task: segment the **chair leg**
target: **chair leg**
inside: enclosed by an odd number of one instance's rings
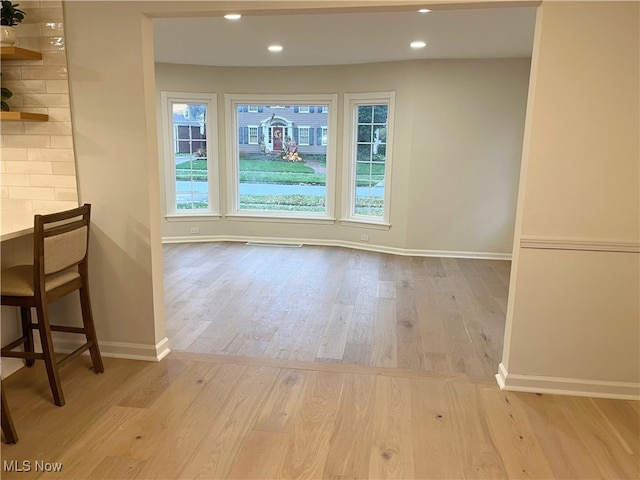
[[[1,428],[4,433],[7,444],[15,444],[18,440],[18,436],[12,418],[5,395],[4,388],[0,386],[1,404]]]
[[[31,311],[31,307],[20,307],[21,314],[22,328],[23,336],[27,337],[24,345],[24,351],[32,353],[34,352],[34,343],[33,332],[31,326],[32,322]],[[35,363],[35,359],[25,359],[25,363],[27,367],[32,367]]]
[[[103,363],[99,348],[93,319],[88,287],[84,286],[79,289],[83,323],[87,340],[92,342],[92,346],[90,348],[90,353],[95,373],[104,373],[104,368]]]
[[[47,373],[55,404],[59,406],[63,406],[65,401],[61,385],[57,362],[55,357],[48,314],[48,309],[46,305],[38,304],[36,308],[38,319],[38,325],[43,353],[43,358]]]

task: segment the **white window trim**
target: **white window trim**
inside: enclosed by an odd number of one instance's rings
[[[258,105],[253,104],[249,104],[248,107],[248,113],[258,113]]]
[[[309,132],[311,127],[309,126],[298,126],[298,142],[297,144],[301,146],[308,146],[310,145],[309,141],[310,139]],[[307,133],[307,143],[303,143],[300,141],[301,137],[300,133],[301,129],[306,129]]]
[[[310,113],[310,105],[298,105],[298,113]],[[306,110],[303,110],[304,109]]]
[[[161,101],[163,128],[164,167],[163,171],[165,187],[165,219],[178,219],[182,217],[190,217],[215,218],[220,216],[219,181],[217,123],[217,95],[208,93],[191,93],[162,91],[161,96]],[[207,148],[209,208],[190,211],[177,209],[176,188],[174,174],[174,166],[175,158],[174,147],[175,143],[173,123],[172,103],[198,103],[207,105],[207,117],[206,128]]]
[[[248,125],[248,144],[251,145],[258,145],[259,143],[259,127],[256,125]],[[256,129],[256,141],[254,142],[251,141],[251,131],[252,127]]]
[[[225,94],[225,104],[226,130],[234,134],[226,136],[226,176],[227,201],[225,217],[238,219],[242,217],[254,220],[258,218],[264,221],[281,221],[285,219],[293,223],[321,223],[335,222],[336,171],[337,155],[337,120],[338,94],[293,94],[289,95],[275,94]],[[326,193],[326,209],[325,213],[307,212],[284,212],[245,210],[239,210],[238,179],[239,170],[237,133],[238,129],[237,116],[237,105],[250,103],[258,104],[281,105],[291,105],[324,103],[329,106],[327,122],[328,129],[327,148]]]
[[[321,144],[322,146],[326,146],[327,145],[327,141],[328,129],[326,126],[322,126],[321,129]]]
[[[377,92],[370,93],[344,94],[344,110],[343,157],[342,212],[340,224],[360,227],[369,224],[373,228],[390,228],[390,201],[391,197],[392,153],[394,148],[393,139],[395,100],[395,92]],[[385,170],[384,205],[383,216],[379,217],[360,215],[355,214],[356,163],[354,159],[356,155],[357,115],[357,105],[375,105],[377,104],[388,104],[387,131]]]

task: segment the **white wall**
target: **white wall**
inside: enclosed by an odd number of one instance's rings
[[[499,380],[512,389],[563,391],[581,394],[640,397],[640,264],[640,180],[639,121],[640,4],[633,2],[545,2],[539,13],[533,62],[514,256],[507,323],[506,343]]]
[[[180,222],[162,222],[163,236],[168,239],[189,236],[190,227],[199,226],[200,237],[314,239],[326,242],[358,242],[361,234],[369,234],[371,247],[384,246],[415,253],[431,251],[511,255],[530,59],[488,59],[483,60],[411,61],[346,66],[282,68],[229,68],[160,64],[156,65],[157,102],[162,90],[219,94],[219,138],[224,139],[226,131],[223,104],[224,93],[339,93],[338,113],[342,112],[342,94],[355,92],[396,91],[396,101],[391,192],[391,230],[385,231],[339,225],[297,225],[259,222],[249,223],[231,220]],[[339,180],[343,171],[342,128],[338,129],[337,168]],[[221,168],[224,170],[225,142],[221,141],[218,147]],[[336,212],[341,212],[339,185]]]

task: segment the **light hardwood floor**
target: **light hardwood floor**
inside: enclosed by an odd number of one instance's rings
[[[164,246],[167,333],[173,350],[208,353],[405,368],[488,377],[495,374],[501,358],[509,277],[510,262],[399,256],[341,248],[314,246],[298,248],[251,246],[238,243],[201,243]]]
[[[52,404],[43,366],[21,370],[4,381],[20,439],[17,445],[2,445],[2,463],[31,461],[31,472],[4,471],[2,479],[81,479],[354,478],[436,478],[639,479],[639,410],[637,402],[503,392],[492,381],[472,380],[465,374],[437,374],[419,370],[174,352],[160,363],[105,358],[105,374],[94,375],[87,358],[82,357],[62,371],[67,405],[59,408]],[[35,472],[35,461],[63,464],[59,473]]]
[[[17,445],[2,445],[3,479],[123,479],[314,478],[437,478],[640,479],[640,406],[638,402],[502,392],[493,378],[501,351],[509,268],[508,262],[412,258],[321,247],[289,248],[254,247],[235,244],[172,245],[165,249],[167,319],[174,352],[158,363],[105,358],[105,374],[94,375],[88,358],[81,357],[61,371],[67,406],[57,408],[52,401],[43,365],[21,370],[3,381],[20,439]],[[36,471],[36,461],[62,464],[60,473]],[[31,472],[10,470],[29,460]]]

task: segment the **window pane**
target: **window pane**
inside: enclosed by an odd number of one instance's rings
[[[368,144],[358,144],[357,149],[357,161],[370,161],[371,159],[372,146],[369,142]]]
[[[373,107],[371,106],[359,106],[358,109],[358,122],[359,124],[368,123],[372,123],[372,113]]]
[[[371,125],[360,125],[358,126],[358,130],[357,141],[360,142],[371,142],[372,140],[373,130]]]
[[[290,104],[274,106],[259,104],[253,113],[240,108],[235,108],[237,130],[235,131],[238,156],[238,210],[243,211],[305,212],[326,212],[326,126],[328,122],[328,109]]]
[[[309,128],[300,127],[299,132],[299,139],[298,141],[299,145],[309,145]]]
[[[382,123],[386,124],[387,120],[388,105],[377,105],[375,106],[374,107],[374,123]]]
[[[206,129],[206,104],[185,104],[173,103],[173,128],[176,137],[174,154],[176,191],[176,207],[180,210],[205,210],[209,208],[208,167]]]

